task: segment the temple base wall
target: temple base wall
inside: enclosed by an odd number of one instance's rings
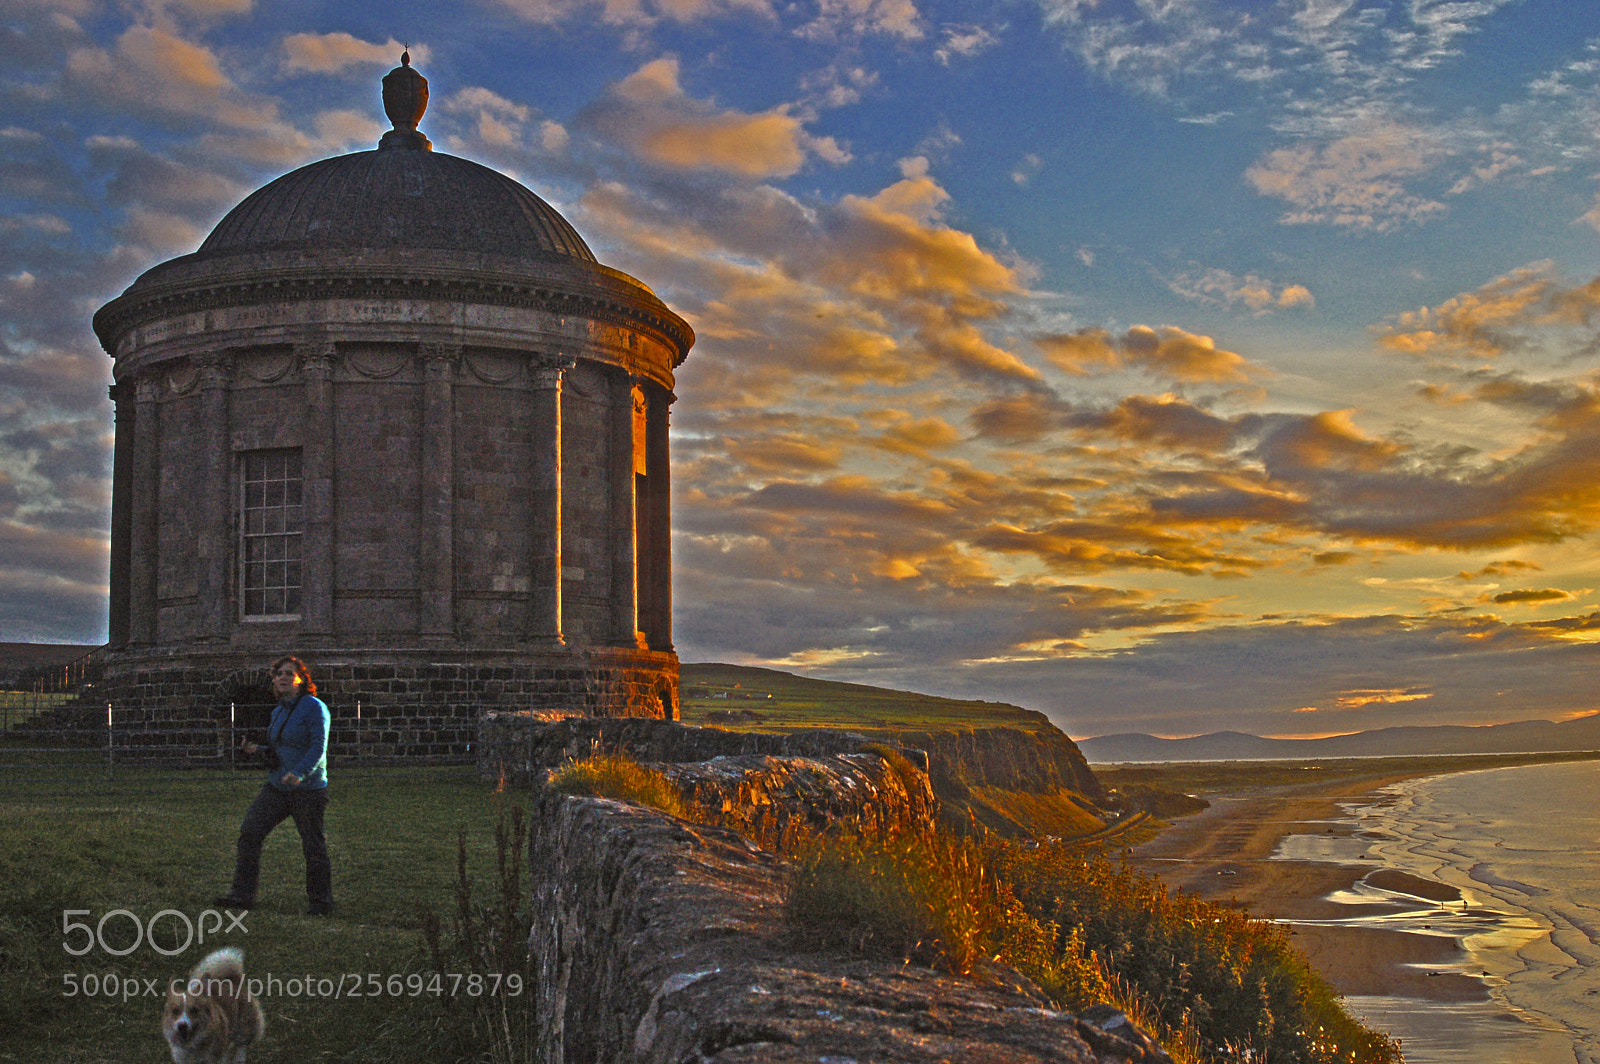
[[[429,763],[473,762],[482,717],[490,711],[601,717],[678,718],[678,664],[675,654],[603,648],[515,655],[480,652],[446,656],[424,652],[303,654],[322,698],[332,710],[331,759]],[[234,743],[260,726],[273,700],[265,687],[269,659],[243,661],[236,655],[145,655],[125,651],[108,655],[103,678],[83,702],[110,706],[119,759],[205,762],[224,756]]]

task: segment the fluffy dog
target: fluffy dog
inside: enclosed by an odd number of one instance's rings
[[[162,1026],[174,1064],[243,1064],[247,1047],[261,1037],[265,1023],[262,1009],[247,989],[242,954],[238,949],[228,948],[213,952],[195,966],[186,982],[172,981],[162,1015]]]

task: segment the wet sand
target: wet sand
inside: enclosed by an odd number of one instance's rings
[[[1327,822],[1341,817],[1340,802],[1369,797],[1384,786],[1433,771],[1391,774],[1324,783],[1218,799],[1206,811],[1177,821],[1157,838],[1131,851],[1132,862],[1193,896],[1245,909],[1257,916],[1294,922],[1375,916],[1411,908],[1421,910],[1461,899],[1453,888],[1357,859],[1271,860],[1289,836],[1317,836],[1297,848],[1311,853],[1350,838],[1350,828]],[[1488,1001],[1483,982],[1458,972],[1435,969],[1466,959],[1452,938],[1361,926],[1294,924],[1293,941],[1339,993],[1348,996],[1383,996],[1455,1003]],[[1415,903],[1352,905],[1327,901],[1329,894],[1350,889],[1364,878],[1374,886],[1415,896]]]

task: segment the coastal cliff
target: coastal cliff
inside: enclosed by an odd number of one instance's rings
[[[702,762],[725,757],[816,757],[860,753],[884,746],[899,751],[927,775],[947,827],[973,823],[1004,835],[1087,833],[1099,826],[1093,811],[1105,805],[1107,796],[1073,741],[1039,714],[1031,727],[964,727],[942,730],[866,729],[813,729],[784,732],[738,731],[649,719],[572,717],[546,723],[525,713],[490,713],[482,723],[477,753],[480,776],[527,786],[564,762],[600,753],[625,753],[639,761],[660,765]],[[1015,809],[1048,807],[1034,819],[1075,827],[1075,831],[1040,832],[1038,824],[1019,821]],[[1020,801],[1003,801],[1009,794],[1020,796]]]

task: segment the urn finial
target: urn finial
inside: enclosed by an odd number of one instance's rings
[[[382,78],[382,97],[385,112],[394,128],[384,135],[379,144],[380,150],[400,149],[431,150],[431,142],[416,129],[426,109],[428,98],[428,80],[410,66],[411,58],[408,48],[403,51],[400,64]]]

